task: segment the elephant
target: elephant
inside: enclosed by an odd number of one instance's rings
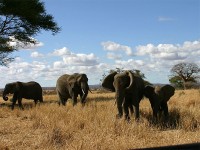
[[[73,106],[75,106],[77,103],[77,99],[78,95],[80,95],[81,103],[84,106],[86,102],[86,98],[88,94],[89,88],[87,75],[85,74],[73,73],[75,74],[68,75],[70,74],[65,74],[59,77],[56,84],[56,90],[59,100],[59,105],[61,104],[65,106],[68,99],[71,98],[73,102]]]
[[[147,85],[144,90],[144,95],[149,99],[153,112],[153,118],[156,119],[157,119],[157,116],[159,111],[162,112],[164,111],[164,115],[166,120],[167,120],[169,115],[168,111],[168,107],[167,103],[172,96],[173,96],[175,92],[175,88],[173,86],[166,84],[168,85],[160,86],[156,86],[155,88],[151,86]]]
[[[130,119],[129,114],[129,110],[130,108],[130,112],[133,113],[133,109],[134,107],[135,120],[137,121],[139,118],[139,104],[142,98],[143,98],[144,84],[144,80],[140,77],[128,70],[125,71],[121,73],[113,72],[106,76],[102,83],[102,87],[113,92],[115,92],[115,96],[117,104],[118,113],[116,117],[120,119],[123,115],[123,111],[125,114],[125,119],[128,120]]]
[[[3,93],[3,98],[6,102],[8,99],[8,97],[6,95],[10,93],[11,94],[13,94],[11,109],[13,110],[17,100],[18,100],[19,107],[22,109],[24,109],[22,105],[22,98],[29,99],[33,99],[36,105],[38,101],[43,102],[42,89],[39,83],[33,81],[29,82],[26,83],[17,81],[17,82],[10,83],[6,84]]]

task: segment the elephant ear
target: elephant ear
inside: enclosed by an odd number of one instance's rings
[[[76,76],[72,75],[70,75],[67,80],[68,83],[70,87],[72,87],[76,81]]]
[[[163,91],[164,97],[167,101],[168,100],[173,96],[175,92],[175,88],[173,86],[169,85],[166,85],[162,87],[161,90]]]
[[[79,74],[77,77],[77,81],[78,83],[83,82],[88,82],[88,79],[86,74]]]
[[[114,72],[106,76],[102,83],[102,87],[104,87],[104,88],[113,92],[115,92],[115,89],[113,85],[114,80],[114,76],[118,73],[116,72]]]
[[[144,93],[145,97],[150,98],[152,98],[154,93],[154,87],[153,87],[149,85],[147,85],[146,87],[145,85]]]

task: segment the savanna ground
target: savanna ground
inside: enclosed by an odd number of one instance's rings
[[[140,104],[140,122],[135,122],[133,116],[130,122],[127,122],[122,119],[117,120],[115,117],[117,111],[114,98],[114,93],[110,93],[94,91],[88,95],[86,107],[83,107],[79,104],[73,108],[71,101],[68,101],[67,106],[58,106],[57,101],[57,95],[44,94],[44,103],[35,107],[33,101],[23,99],[24,111],[20,110],[18,106],[16,105],[13,111],[9,107],[12,102],[4,102],[0,97],[0,149],[44,149],[48,150],[63,149],[75,150],[84,149],[103,150],[139,148],[152,147],[200,142],[200,90],[187,90],[183,91],[179,90],[175,94],[168,103],[170,116],[169,122],[165,125],[162,121],[159,123],[153,124],[151,119],[152,113],[148,99],[143,99]]]

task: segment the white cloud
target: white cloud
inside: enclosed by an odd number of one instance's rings
[[[65,66],[63,62],[59,61],[55,61],[53,64],[53,68],[59,68],[59,69],[64,67]]]
[[[137,55],[142,56],[148,56],[153,59],[163,60],[161,59],[170,60],[193,60],[194,62],[194,58],[197,58],[197,56],[200,52],[200,41],[195,41],[193,42],[187,41],[182,44],[183,45],[177,44],[176,45],[170,44],[160,44],[156,46],[155,46],[152,44],[147,44],[146,46],[142,46],[140,45],[136,47],[137,52],[136,53]]]
[[[36,49],[43,46],[45,45],[41,42],[37,41],[38,40],[31,38],[34,40],[35,40],[36,43],[34,45],[33,43],[25,44],[17,40],[13,37],[11,37],[9,38],[13,41],[8,43],[11,44],[9,45],[17,48],[17,49],[22,50],[31,50]]]
[[[110,41],[106,41],[108,42],[102,42],[101,45],[102,45],[104,50],[109,51],[123,51],[127,54],[125,55],[131,56],[132,54],[132,49],[128,46],[123,45]]]
[[[107,58],[109,59],[113,59],[118,60],[122,58],[122,55],[121,54],[117,54],[110,52],[107,53]]]
[[[64,48],[53,50],[55,51],[51,54],[57,56],[71,55],[71,53],[69,49],[65,47],[62,47]]]
[[[136,52],[134,57],[130,59],[126,59],[122,53],[117,53],[118,51],[123,52],[122,50],[115,50],[115,48],[110,47],[107,53],[107,57],[115,61],[106,59],[107,58],[101,60],[93,53],[88,54],[80,53],[72,53],[69,49],[65,47],[52,51],[51,55],[43,54],[43,59],[37,59],[37,61],[31,61],[24,58],[17,57],[14,62],[10,63],[8,67],[0,66],[0,77],[2,79],[0,87],[2,87],[7,83],[16,81],[20,81],[25,82],[33,80],[39,82],[43,86],[55,86],[57,78],[61,75],[66,73],[71,74],[76,72],[83,73],[87,73],[89,80],[89,84],[94,84],[98,83],[101,78],[103,73],[108,73],[109,69],[114,69],[117,67],[127,69],[139,69],[144,73],[148,80],[155,82],[163,82],[168,83],[168,78],[169,72],[173,65],[182,61],[190,62],[194,62],[200,65],[200,40],[195,41],[187,41],[181,44],[163,44],[153,45],[155,44],[140,45],[135,48]],[[33,57],[37,57],[41,54],[35,51],[36,52],[29,52]],[[46,57],[48,57],[48,62],[46,58]],[[164,81],[161,79],[165,79]]]
[[[39,58],[43,57],[43,54],[40,53],[36,51],[31,53],[31,57],[35,58]]]
[[[96,65],[99,63],[97,62],[98,58],[92,53],[90,54],[72,54],[68,56],[63,56],[63,60],[66,65],[70,65],[81,66],[91,66]]]
[[[116,65],[116,67],[123,68],[126,70],[139,69],[139,70],[143,67],[144,67],[145,64],[143,60],[139,60],[130,59],[126,60],[125,61],[123,60],[119,60],[115,61]]]

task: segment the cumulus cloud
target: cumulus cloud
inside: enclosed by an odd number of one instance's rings
[[[63,56],[63,60],[66,65],[70,65],[83,66],[91,66],[96,65],[99,63],[97,62],[98,58],[92,53],[90,54],[72,54],[68,56]]]
[[[174,60],[188,60],[193,59],[194,56],[199,54],[200,52],[200,41],[196,41],[190,42],[191,41],[187,41],[182,44],[183,45],[177,44],[175,45],[171,44],[160,44],[156,46],[152,44],[148,44],[144,46],[142,45],[137,46],[136,49],[137,50],[136,54],[140,56],[148,56],[153,59],[157,59]]]
[[[63,74],[71,74],[77,72],[82,73],[86,73],[89,78],[89,84],[95,84],[99,83],[103,73],[108,73],[110,69],[115,69],[116,67],[130,70],[131,69],[138,69],[142,71],[145,75],[149,81],[153,80],[158,83],[165,79],[165,83],[168,82],[168,78],[169,72],[172,66],[182,61],[190,62],[194,62],[200,65],[200,39],[195,41],[187,41],[181,44],[160,44],[156,45],[152,44],[142,45],[135,47],[135,57],[127,59],[123,56],[124,51],[117,48],[119,45],[114,45],[109,47],[109,43],[104,45],[107,53],[107,57],[114,60],[99,59],[94,53],[85,54],[83,53],[74,53],[65,47],[56,50],[52,50],[51,55],[41,54],[36,51],[30,51],[30,56],[36,58],[41,57],[44,59],[37,59],[37,61],[31,61],[24,58],[17,57],[14,62],[10,63],[8,67],[0,66],[0,78],[4,79],[1,83],[0,87],[3,87],[6,83],[10,82],[19,81],[25,82],[33,80],[39,82],[43,86],[55,86],[58,77]],[[47,61],[46,57],[48,57],[48,61]]]
[[[110,52],[107,53],[107,58],[109,59],[113,59],[117,60],[122,59],[122,55],[121,54],[117,54]]]
[[[41,42],[37,40],[32,38],[36,43],[35,44],[31,43],[25,44],[20,41],[16,40],[14,37],[10,37],[10,39],[13,41],[9,42],[10,46],[16,47],[17,49],[24,50],[31,50],[36,49],[43,46],[45,45]]]
[[[97,62],[100,60],[92,53],[88,54],[78,53],[77,54],[72,52],[64,46],[63,48],[52,51],[51,55],[40,54],[38,51],[30,52],[30,56],[34,58],[42,57],[43,58],[48,57],[48,61],[45,60],[47,59],[36,59],[40,61],[33,61],[31,62],[27,60],[22,59],[24,58],[17,57],[14,62],[11,62],[8,67],[0,66],[0,71],[5,73],[5,74],[0,74],[0,78],[4,78],[5,79],[1,84],[0,86],[3,87],[6,83],[18,81],[27,82],[32,80],[37,81],[43,85],[47,86],[55,86],[56,81],[59,76],[63,74],[71,74],[77,72],[81,73],[85,73],[96,78],[96,73],[103,73],[101,72],[103,71],[99,69],[106,69],[103,67],[107,66],[101,63]],[[51,85],[50,85],[46,82],[51,82]],[[59,57],[54,57],[54,56],[58,56]]]
[[[44,55],[36,51],[31,53],[31,57],[36,58],[40,58],[44,56]]]
[[[128,70],[133,69],[139,69],[143,67],[144,67],[145,64],[143,60],[139,60],[129,59],[127,60],[119,60],[115,61],[116,67],[123,68]]]
[[[101,45],[102,45],[104,50],[109,51],[116,51],[114,52],[119,51],[123,51],[127,54],[125,55],[131,56],[132,54],[132,49],[128,46],[123,45],[110,41],[106,41],[108,42],[102,42]]]
[[[90,66],[97,65],[98,63],[98,59],[93,53],[89,54],[82,54],[80,53],[76,54],[70,51],[68,48],[64,47],[63,48],[54,50],[53,53],[50,54],[54,56],[59,56],[61,57],[63,61],[58,61],[54,63],[54,66],[58,66],[61,67],[70,65],[71,66]]]
[[[65,47],[62,47],[64,48],[53,50],[55,51],[51,54],[57,56],[71,55],[71,53],[69,49]]]

